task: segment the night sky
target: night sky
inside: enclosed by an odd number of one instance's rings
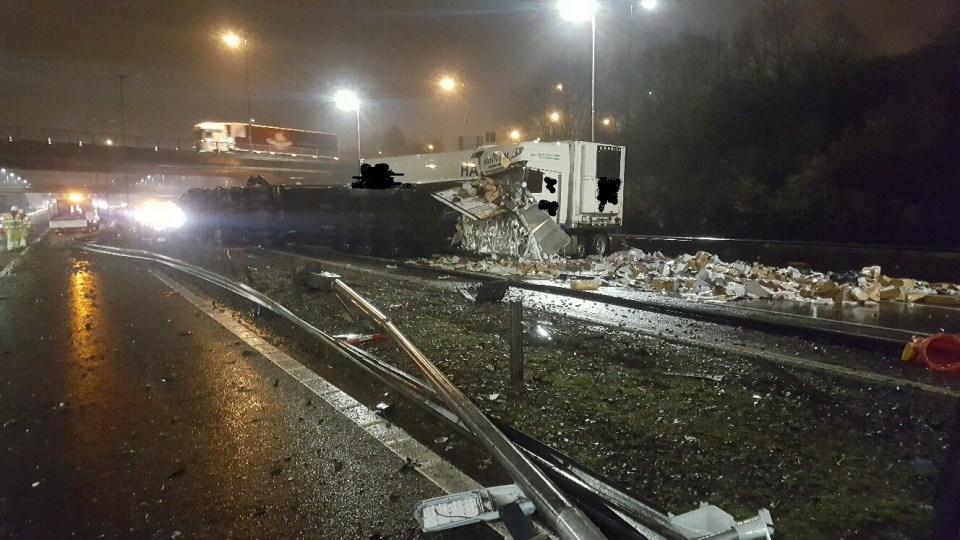
[[[334,109],[329,97],[339,88],[355,89],[363,100],[361,125],[365,148],[377,147],[376,134],[395,124],[414,141],[436,138],[452,150],[465,106],[469,133],[508,129],[514,121],[502,113],[513,91],[544,62],[566,59],[590,61],[590,23],[577,25],[560,20],[553,1],[331,1],[222,2],[173,0],[153,2],[78,2],[5,0],[0,6],[0,124],[108,133],[120,132],[120,94],[117,74],[128,75],[124,82],[125,117],[127,134],[189,139],[192,125],[203,120],[243,121],[247,109],[243,54],[223,47],[217,35],[231,29],[248,37],[252,115],[258,123],[337,133],[344,153],[356,144],[356,116]],[[598,18],[598,110],[603,108],[603,70],[630,39],[638,48],[686,31],[731,37],[744,20],[759,12],[759,2],[748,0],[660,0],[657,11],[647,12],[625,0],[603,2]],[[957,0],[813,0],[797,3],[807,28],[831,11],[844,12],[864,36],[869,54],[898,55],[926,44],[947,20],[957,20]],[[445,72],[465,81],[465,98],[440,94],[435,81]],[[570,77],[589,77],[589,70],[571,70]]]

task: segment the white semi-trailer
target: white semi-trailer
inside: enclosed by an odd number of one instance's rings
[[[394,172],[403,173],[403,182],[422,183],[463,180],[461,188],[450,188],[437,193],[434,197],[461,212],[469,222],[481,222],[509,212],[520,215],[521,220],[534,235],[545,226],[544,220],[538,220],[535,210],[543,211],[570,238],[561,249],[562,253],[581,257],[587,254],[606,254],[609,248],[609,234],[620,231],[623,221],[623,193],[625,162],[625,147],[584,141],[560,141],[556,142],[524,142],[515,144],[483,146],[472,152],[458,152],[391,157],[377,161],[387,163]],[[503,230],[489,232],[503,237]],[[550,243],[557,244],[555,235]]]

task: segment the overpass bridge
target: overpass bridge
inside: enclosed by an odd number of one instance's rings
[[[0,126],[0,166],[30,175],[30,187],[0,186],[0,190],[17,192],[24,190],[40,192],[61,190],[68,186],[93,188],[98,191],[115,192],[149,188],[152,178],[171,178],[171,183],[159,182],[154,187],[177,185],[172,179],[180,178],[183,188],[239,183],[254,175],[261,175],[272,183],[281,184],[297,183],[323,185],[347,183],[356,170],[353,162],[345,163],[336,158],[317,156],[290,156],[267,153],[201,153],[194,151],[190,140],[127,135],[125,140],[89,132]]]

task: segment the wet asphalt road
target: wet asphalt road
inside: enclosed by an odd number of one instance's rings
[[[26,255],[12,274],[0,280],[0,538],[172,538],[236,536],[262,538],[422,538],[411,512],[419,500],[444,494],[439,488],[405,466],[403,460],[154,277],[142,264],[65,249],[71,237],[50,236]],[[489,528],[472,533],[488,537]]]

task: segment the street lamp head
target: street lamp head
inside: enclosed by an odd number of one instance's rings
[[[517,142],[520,140],[521,134],[519,130],[515,129],[514,128],[509,134],[510,139],[515,142]]]
[[[443,76],[439,81],[439,85],[442,90],[446,92],[451,92],[455,90],[457,86],[457,81],[449,76]]]
[[[564,87],[563,83],[557,83],[555,86],[555,90],[558,92],[563,92],[564,88]]]
[[[561,18],[571,22],[584,22],[592,20],[595,16],[597,9],[597,4],[596,0],[558,0],[557,5]]]
[[[657,5],[657,0],[641,0],[640,4],[642,8],[646,10],[651,11],[655,9]]]
[[[359,110],[360,102],[359,97],[353,91],[345,90],[340,90],[334,94],[333,98],[337,108],[343,111],[350,111]]]
[[[602,120],[602,124],[607,127],[609,127],[611,124],[611,119],[609,118],[605,118]]]
[[[231,31],[221,34],[221,39],[224,44],[228,47],[234,49],[239,49],[243,45],[245,41],[242,37],[235,33]]]
[[[559,112],[557,111],[552,111],[548,116],[548,117],[552,122],[557,123],[560,121],[561,116]]]

